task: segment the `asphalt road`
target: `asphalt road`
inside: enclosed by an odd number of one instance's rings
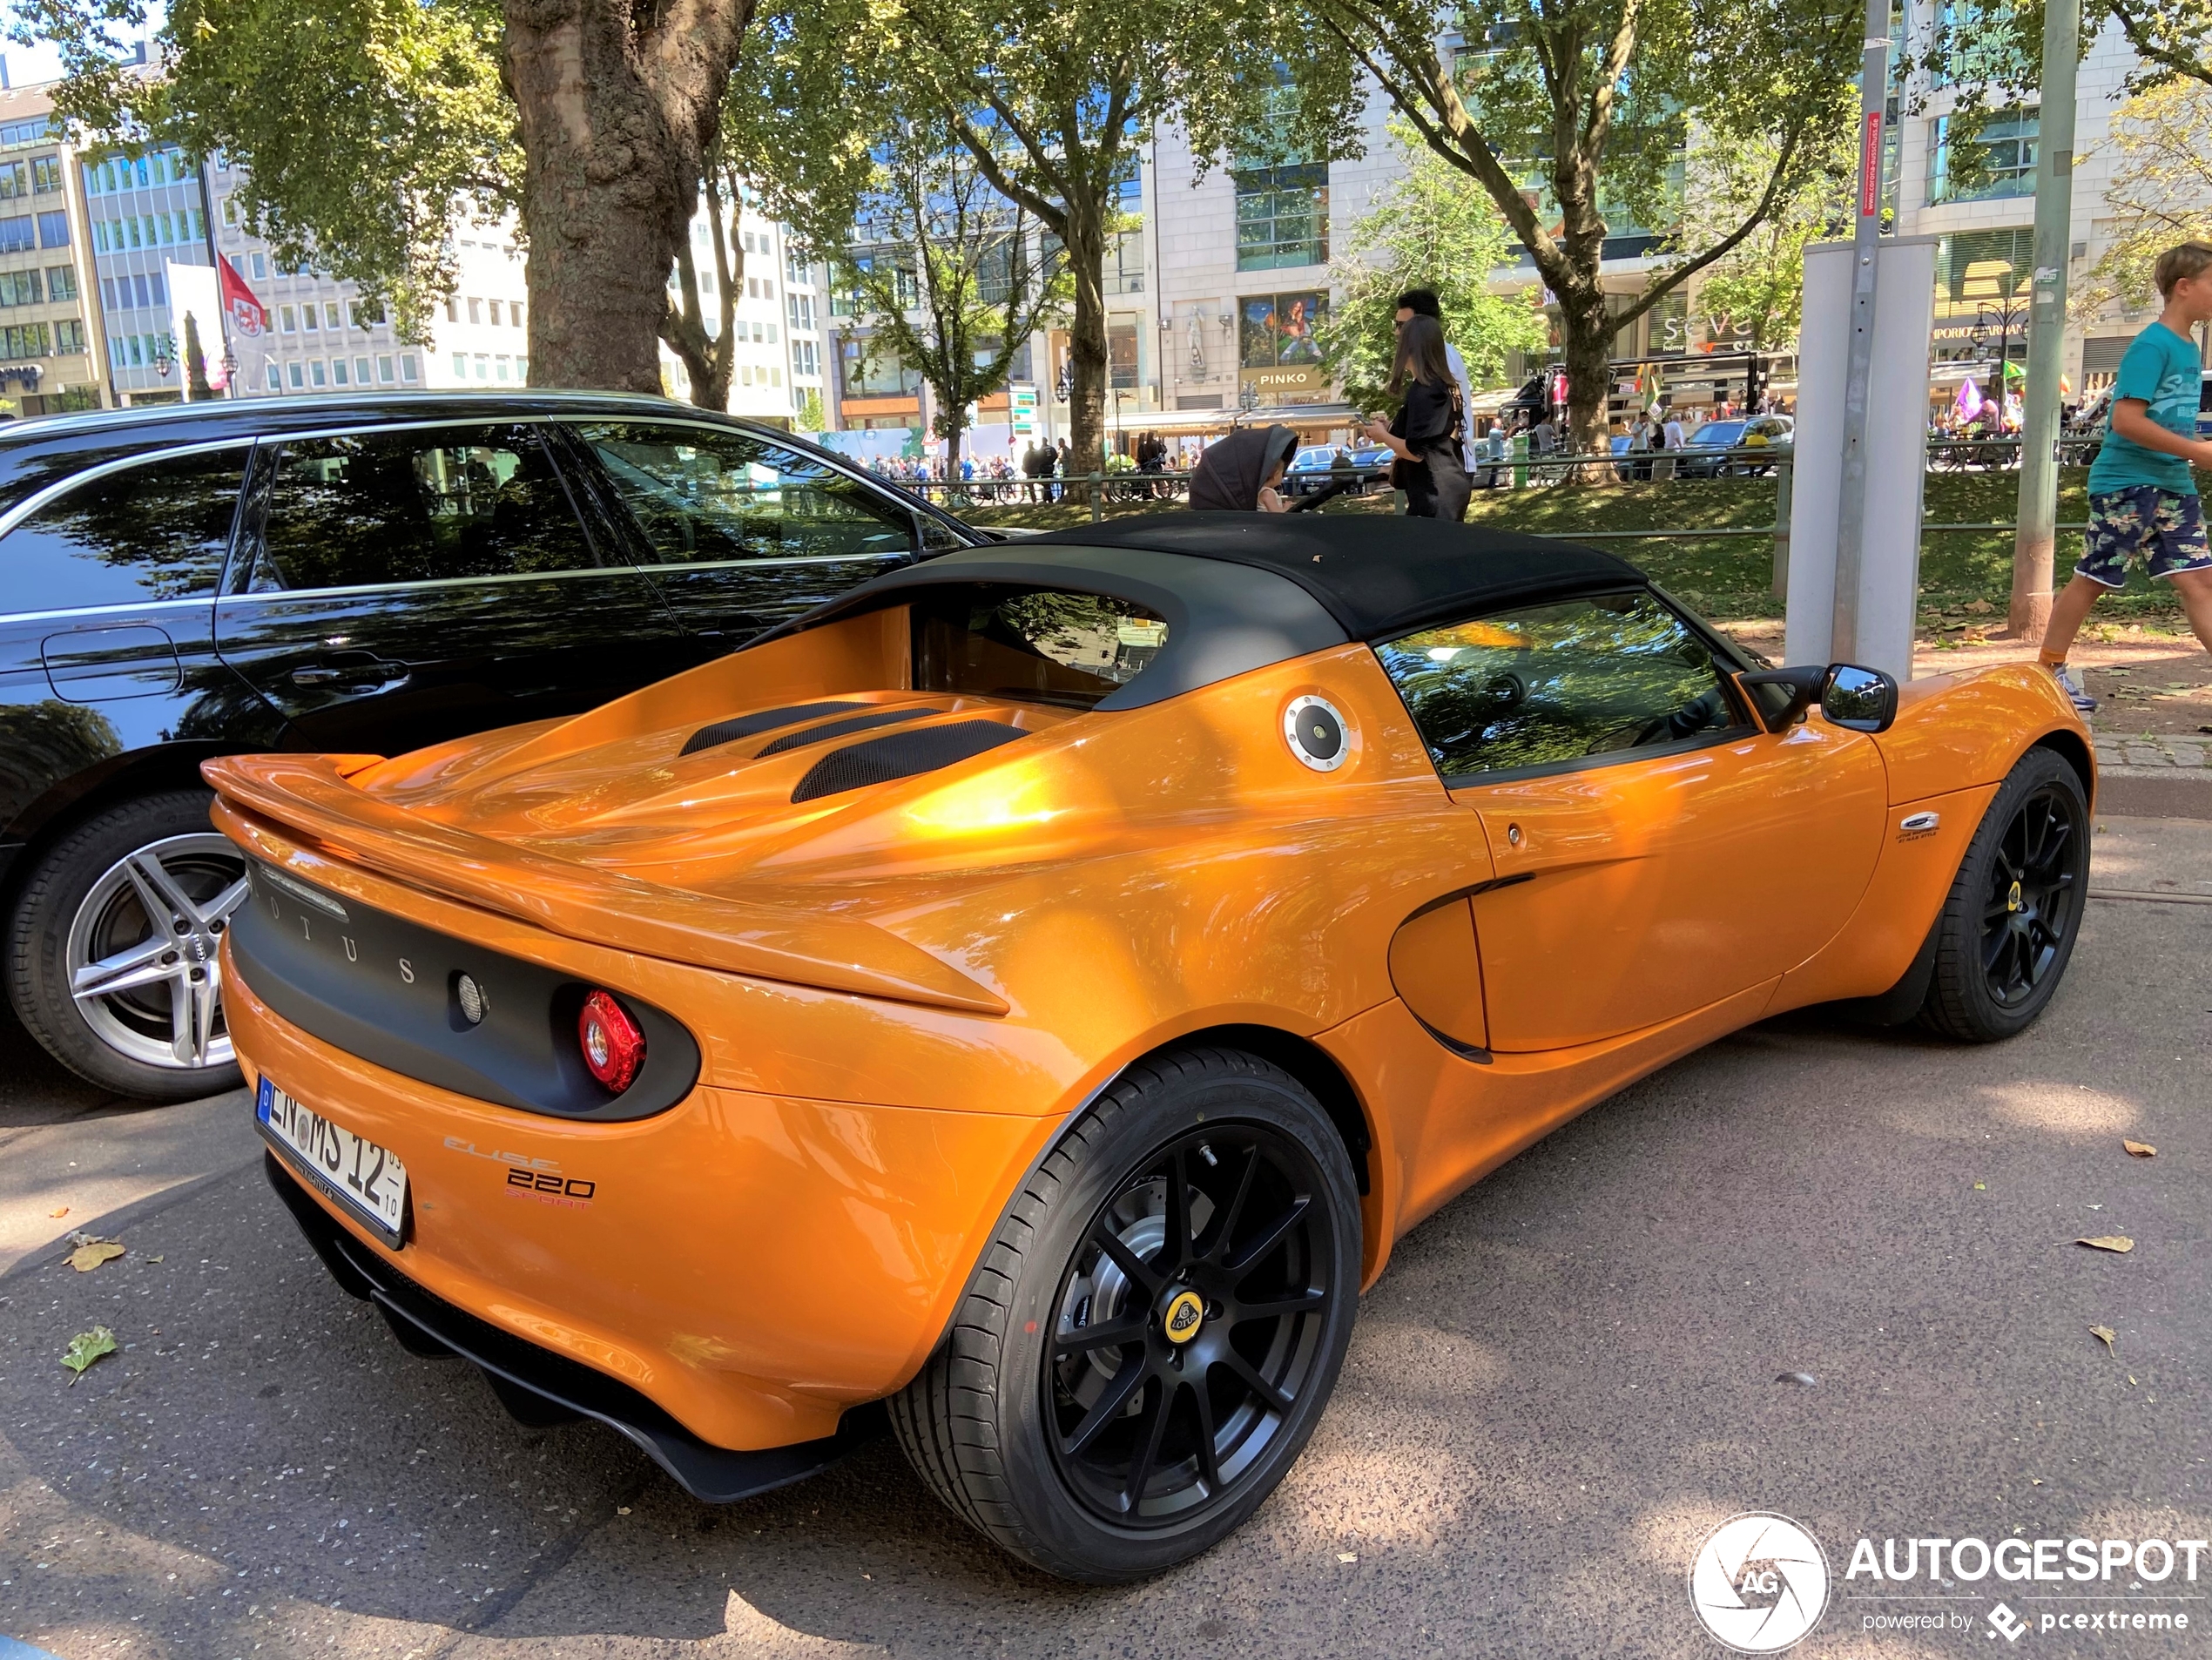
[[[157,1113],[119,1110],[64,1083],[11,1026],[0,1029],[0,1227],[24,1256],[0,1281],[0,1630],[59,1657],[433,1656],[1719,1656],[1689,1610],[1685,1571],[1716,1523],[1752,1508],[1794,1516],[1824,1545],[1836,1586],[1801,1655],[2188,1654],[2207,1643],[2212,1577],[2146,1587],[2191,1617],[2188,1634],[2036,1630],[2008,1643],[1981,1623],[2000,1592],[2033,1628],[2078,1584],[1916,1586],[1966,1625],[1938,1635],[1868,1630],[1870,1580],[1842,1577],[1859,1536],[2212,1538],[2212,1263],[2204,1201],[2212,1165],[2212,902],[2095,902],[2069,980],[2042,1023],[2010,1045],[1978,1050],[1797,1017],[1768,1023],[1689,1059],[1587,1114],[1452,1205],[1407,1239],[1366,1304],[1339,1393],[1301,1465],[1250,1528],[1205,1559],[1145,1586],[1106,1591],[1064,1587],[1011,1565],[934,1507],[887,1442],[806,1486],[718,1510],[688,1501],[610,1431],[516,1428],[471,1369],[405,1355],[375,1317],[333,1287],[264,1184],[241,1098]],[[2212,895],[2212,823],[2111,820],[2099,842],[2099,881],[2110,888]],[[120,1235],[130,1254],[86,1274],[59,1266],[51,1237],[118,1204],[91,1231]],[[57,1360],[70,1336],[103,1322],[125,1346],[71,1387]],[[2136,1241],[2126,1256],[2073,1243],[2114,1233]]]

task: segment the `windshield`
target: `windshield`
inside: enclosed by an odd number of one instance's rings
[[[1136,678],[1165,645],[1169,625],[1155,613],[1124,600],[1068,590],[974,583],[927,590],[910,603],[914,691],[974,694],[1088,709]]]
[[[1726,448],[1736,446],[1743,432],[1743,423],[1739,422],[1709,422],[1698,428],[1689,441],[1692,444]]]

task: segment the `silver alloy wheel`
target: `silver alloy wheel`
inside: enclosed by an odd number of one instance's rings
[[[133,851],[111,867],[93,884],[71,924],[65,953],[71,995],[85,1023],[106,1045],[130,1059],[164,1069],[200,1070],[230,1065],[235,1057],[221,1015],[219,943],[229,917],[248,895],[243,860],[234,843],[208,832],[165,838]]]

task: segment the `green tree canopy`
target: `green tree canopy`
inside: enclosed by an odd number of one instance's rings
[[[864,348],[888,353],[920,375],[934,396],[933,431],[946,441],[948,476],[956,476],[968,406],[1004,388],[1019,353],[1048,314],[1061,309],[1069,287],[1063,260],[1043,246],[1035,221],[993,187],[978,163],[938,121],[904,125],[879,147],[879,159],[852,224],[852,240],[833,259],[840,287],[855,298],[855,319],[868,328]]]
[[[1406,171],[1357,223],[1332,273],[1339,294],[1317,331],[1325,364],[1358,408],[1384,408],[1395,342],[1397,297],[1411,288],[1427,287],[1437,292],[1447,339],[1460,350],[1474,385],[1494,384],[1501,377],[1508,351],[1541,349],[1547,337],[1540,292],[1533,283],[1513,294],[1493,294],[1488,285],[1494,273],[1513,263],[1515,244],[1487,196],[1467,189],[1464,175],[1433,153],[1403,122],[1392,122],[1392,133],[1406,156]]]
[[[1615,332],[1744,241],[1789,194],[1806,164],[1806,142],[1848,99],[1861,51],[1859,13],[1849,6],[1813,12],[1788,0],[1508,0],[1484,8],[1437,8],[1428,0],[1305,0],[1315,38],[1288,61],[1327,100],[1345,61],[1364,68],[1426,145],[1489,196],[1557,303],[1568,380],[1571,433],[1579,449],[1600,443]],[[1685,234],[1676,166],[1691,132],[1717,143],[1770,145],[1772,171],[1738,221],[1705,240]],[[1638,230],[1660,238],[1658,267],[1625,294],[1609,294],[1600,274],[1608,237]]]
[[[532,379],[548,384],[658,389],[656,337],[667,310],[666,276],[688,231],[727,82],[754,4],[743,0],[322,0],[308,10],[278,0],[173,0],[155,37],[156,72],[118,65],[121,40],[145,28],[146,0],[19,0],[14,34],[57,44],[67,74],[57,106],[73,126],[119,143],[166,139],[203,157],[220,149],[247,171],[242,195],[248,226],[272,238],[281,257],[309,260],[390,303],[401,327],[415,334],[455,275],[446,243],[457,203],[488,219],[513,208],[528,243]]]

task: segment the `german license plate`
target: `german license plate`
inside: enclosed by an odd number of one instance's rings
[[[396,1155],[318,1114],[278,1088],[265,1075],[260,1082],[256,1111],[260,1124],[326,1192],[357,1212],[381,1234],[396,1242],[402,1232],[408,1191],[407,1171]]]

